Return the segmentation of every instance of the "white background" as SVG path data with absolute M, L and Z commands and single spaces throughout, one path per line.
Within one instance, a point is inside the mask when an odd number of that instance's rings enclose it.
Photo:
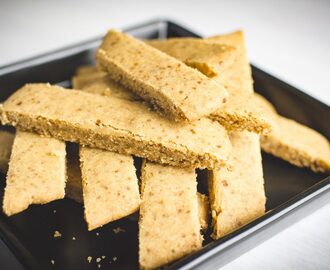
M 35 55 L 98 36 L 111 27 L 121 28 L 158 17 L 170 18 L 205 36 L 223 33 L 240 28 L 246 31 L 250 58 L 252 63 L 330 105 L 330 1 L 256 1 L 187 1 L 159 1 L 155 0 L 135 1 L 122 0 L 112 1 L 9 1 L 0 0 L 0 66 Z M 330 204 L 318 211 L 227 265 L 223 269 L 330 269 Z

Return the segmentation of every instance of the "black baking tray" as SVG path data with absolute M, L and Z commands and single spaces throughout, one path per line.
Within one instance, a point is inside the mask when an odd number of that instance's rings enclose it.
M 138 265 L 138 228 L 136 220 L 125 218 L 88 233 L 83 217 L 83 207 L 67 198 L 44 205 L 31 206 L 28 210 L 9 218 L 0 212 L 0 269 L 99 269 L 95 259 L 102 256 L 107 256 L 100 261 L 101 269 L 136 269 Z M 180 260 L 166 267 L 170 269 L 214 269 L 223 265 L 317 209 L 330 201 L 330 179 L 327 175 L 314 173 L 309 170 L 295 167 L 279 159 L 263 153 L 263 162 L 267 203 L 267 213 L 263 216 L 217 241 L 207 240 L 203 249 Z M 0 68 L 0 101 L 4 100 L 23 84 L 30 82 L 47 82 L 70 86 L 70 79 L 79 66 L 93 63 L 95 49 L 100 43 L 101 37 Z M 292 118 L 317 130 L 330 139 L 330 111 L 329 107 L 291 86 L 253 66 L 253 74 L 256 90 L 270 100 L 282 115 Z M 198 35 L 168 20 L 156 20 L 125 29 L 129 33 L 140 38 L 197 37 Z M 5 176 L 1 175 L 0 199 L 2 200 Z M 55 230 L 62 232 L 62 237 L 54 239 L 53 235 Z M 113 229 L 118 227 L 126 231 L 115 234 Z M 86 259 L 91 255 L 94 261 L 89 264 Z M 53 265 L 50 260 L 56 261 Z

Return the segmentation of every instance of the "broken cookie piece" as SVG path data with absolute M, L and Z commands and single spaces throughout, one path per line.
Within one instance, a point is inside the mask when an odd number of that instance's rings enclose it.
M 65 158 L 66 154 L 65 147 L 65 143 L 53 138 L 47 138 L 31 133 L 17 131 L 14 142 L 10 159 L 3 202 L 3 210 L 5 214 L 9 216 L 20 212 L 27 209 L 30 204 L 44 204 L 64 197 L 65 193 L 66 171 L 66 162 Z

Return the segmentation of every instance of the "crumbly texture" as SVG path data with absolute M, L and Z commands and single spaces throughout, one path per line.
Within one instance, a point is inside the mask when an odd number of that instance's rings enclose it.
M 135 212 L 139 209 L 140 201 L 139 187 L 132 156 L 124 155 L 107 151 L 85 147 L 80 147 L 80 162 L 82 177 L 83 189 L 84 211 L 85 218 L 88 225 L 88 230 L 92 230 L 110 222 L 127 216 Z
M 65 143 L 53 138 L 47 138 L 27 132 L 17 131 L 14 142 L 7 175 L 6 186 L 4 194 L 3 207 L 4 213 L 9 216 L 20 212 L 26 209 L 32 204 L 44 204 L 54 200 L 63 198 L 65 194 L 66 171 L 65 150 Z
M 79 155 L 79 146 L 76 144 L 69 143 L 66 148 L 67 152 L 67 173 L 68 177 L 66 185 L 65 194 L 67 197 L 79 203 L 83 203 L 82 188 L 82 182 L 80 166 Z
M 189 124 L 177 123 L 166 119 L 154 113 L 142 104 L 122 99 L 106 97 L 75 90 L 68 91 L 60 87 L 47 84 L 28 84 L 13 94 L 1 107 L 1 120 L 3 124 L 9 124 L 27 130 L 66 141 L 77 142 L 83 145 L 107 150 L 124 154 L 131 154 L 161 163 L 184 167 L 213 168 L 218 167 L 224 164 L 230 152 L 231 147 L 227 132 L 221 125 L 204 118 Z
M 257 134 L 246 132 L 239 132 L 229 133 L 233 148 L 231 156 L 228 165 L 218 170 L 211 171 L 209 177 L 209 189 L 211 208 L 211 213 L 213 221 L 213 238 L 217 239 L 233 231 L 264 214 L 266 201 L 264 189 L 264 184 L 259 137 Z
M 198 202 L 199 208 L 199 217 L 202 231 L 206 231 L 208 227 L 209 220 L 209 216 L 210 210 L 209 200 L 208 196 L 205 195 L 198 192 L 197 193 Z
M 142 173 L 141 179 L 142 183 L 142 200 L 140 209 L 139 228 L 139 262 L 141 269 L 154 269 L 167 264 L 201 248 L 202 246 L 202 237 L 200 233 L 201 224 L 200 224 L 198 207 L 196 174 L 194 169 L 177 168 L 169 166 L 164 166 L 147 162 L 144 162 L 141 169 Z
M 273 118 L 268 115 L 262 107 L 258 106 L 253 94 L 245 93 L 244 92 L 232 91 L 228 99 L 228 102 L 219 110 L 209 116 L 211 120 L 217 121 L 229 131 L 241 131 L 245 130 L 259 134 L 268 134 L 273 129 L 274 123 Z
M 195 38 L 178 38 L 163 40 L 146 41 L 147 43 L 180 60 L 191 66 L 196 62 L 200 68 L 197 67 L 201 72 L 226 86 L 230 94 L 227 101 L 221 108 L 210 114 L 211 119 L 218 122 L 230 131 L 239 131 L 246 130 L 260 134 L 266 134 L 271 131 L 273 123 L 264 112 L 263 109 L 256 106 L 252 95 L 253 89 L 253 84 L 250 67 L 246 55 L 244 36 L 242 32 L 236 32 L 232 34 L 206 40 Z M 222 44 L 221 42 L 227 43 L 227 45 Z
M 227 45 L 211 43 L 207 41 L 202 39 L 192 38 L 171 38 L 169 39 L 159 40 L 154 40 L 146 41 L 147 44 L 173 57 L 178 59 L 183 62 L 187 65 L 193 68 L 197 69 L 206 76 L 211 78 L 217 76 L 219 72 L 221 72 L 229 66 L 233 64 L 237 57 L 237 52 L 235 48 Z
M 7 173 L 8 168 L 8 164 L 10 157 L 12 147 L 15 135 L 9 132 L 2 130 L 0 130 L 0 172 L 4 174 Z
M 195 120 L 207 115 L 221 107 L 228 95 L 226 89 L 219 84 L 194 69 L 187 66 L 180 61 L 128 35 L 115 31 L 109 31 L 97 53 L 97 58 L 100 65 L 106 71 L 111 78 L 125 86 L 146 100 L 153 104 L 169 117 L 177 121 Z

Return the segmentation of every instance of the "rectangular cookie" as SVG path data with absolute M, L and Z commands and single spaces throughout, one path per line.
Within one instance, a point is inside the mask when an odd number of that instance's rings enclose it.
M 236 132 L 230 133 L 230 137 L 233 149 L 228 165 L 220 169 L 211 171 L 209 175 L 209 189 L 211 209 L 211 214 L 213 221 L 213 231 L 212 238 L 217 239 L 235 230 L 249 222 L 264 214 L 265 210 L 265 205 L 266 199 L 264 189 L 264 184 L 259 137 L 257 134 L 245 132 Z
M 139 224 L 139 262 L 141 269 L 154 269 L 169 263 L 201 248 L 203 239 L 200 233 L 201 224 L 200 224 L 198 207 L 196 174 L 194 169 L 177 168 L 169 166 L 164 166 L 147 162 L 143 162 L 141 172 L 142 172 L 141 179 L 142 183 L 141 190 L 141 200 Z
M 262 150 L 277 157 L 287 161 L 292 164 L 299 167 L 307 167 L 316 172 L 330 172 L 330 148 L 329 141 L 322 135 L 316 131 L 293 120 L 278 115 L 273 105 L 261 96 L 258 96 L 259 102 L 275 120 L 274 130 L 266 136 L 261 136 L 261 144 Z
M 80 162 L 82 178 L 84 209 L 84 213 L 88 226 L 88 230 L 92 230 L 110 222 L 129 215 L 135 212 L 139 209 L 140 201 L 139 187 L 132 156 L 115 153 L 108 151 L 84 147 L 80 147 Z
M 208 115 L 222 106 L 226 99 L 227 95 L 226 89 L 219 84 L 197 71 L 185 65 L 180 61 L 126 34 L 112 30 L 108 32 L 97 52 L 97 58 L 98 62 L 103 69 L 108 72 L 110 78 L 120 83 L 158 108 L 166 115 L 172 119 L 179 121 L 187 120 L 192 121 Z
M 203 118 L 190 124 L 176 123 L 166 119 L 151 111 L 143 104 L 122 99 L 101 96 L 74 90 L 69 91 L 57 86 L 52 86 L 48 84 L 28 84 L 13 94 L 0 108 L 2 124 L 9 124 L 25 130 L 34 132 L 66 141 L 76 142 L 88 146 L 125 154 L 131 154 L 157 162 L 176 166 L 206 168 L 213 168 L 223 165 L 230 152 L 231 146 L 226 130 L 216 122 Z
M 230 132 L 230 138 L 232 145 L 232 152 L 227 164 L 220 170 L 213 170 L 209 176 L 209 189 L 211 205 L 211 212 L 213 223 L 213 238 L 217 239 L 233 231 L 264 214 L 266 201 L 265 193 L 261 152 L 260 148 L 259 135 L 246 131 L 236 132 Z M 217 79 L 223 79 L 228 82 L 226 86 L 231 94 L 230 97 L 240 97 L 248 95 L 251 102 L 246 106 L 253 106 L 258 110 L 259 108 L 253 94 L 253 82 L 250 70 L 250 66 L 247 60 L 244 36 L 243 32 L 236 32 L 231 34 L 220 36 L 214 39 L 219 42 L 235 47 L 241 52 L 240 57 L 233 67 L 227 70 L 227 74 L 221 73 Z M 273 124 L 272 118 L 267 117 L 267 114 L 261 110 L 261 116 Z M 236 106 L 240 106 L 238 101 Z M 228 104 L 231 103 L 229 99 Z
M 3 205 L 3 210 L 6 215 L 10 216 L 27 209 L 30 204 L 44 204 L 54 200 L 63 198 L 65 194 L 66 171 L 65 148 L 65 143 L 56 139 L 41 137 L 38 135 L 21 131 L 17 131 L 14 141 L 7 174 L 6 186 L 4 194 Z
M 149 45 L 183 62 L 190 67 L 195 68 L 208 77 L 212 78 L 216 76 L 225 69 L 233 64 L 237 57 L 237 52 L 235 48 L 230 46 L 220 44 L 212 43 L 202 39 L 194 38 L 171 38 L 169 39 L 144 41 Z

